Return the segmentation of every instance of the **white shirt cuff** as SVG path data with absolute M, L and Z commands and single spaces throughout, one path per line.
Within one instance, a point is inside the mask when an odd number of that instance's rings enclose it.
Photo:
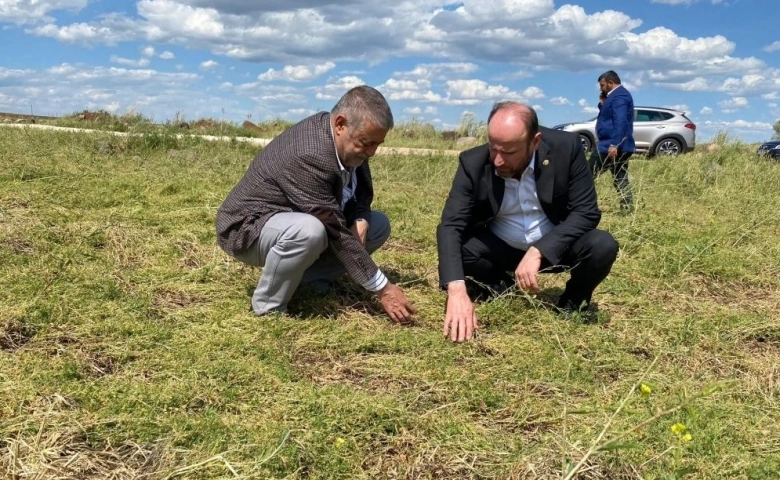
M 382 289 L 388 284 L 388 280 L 381 270 L 378 269 L 376 273 L 373 278 L 369 279 L 369 281 L 361 285 L 368 290 L 372 292 L 377 292 Z

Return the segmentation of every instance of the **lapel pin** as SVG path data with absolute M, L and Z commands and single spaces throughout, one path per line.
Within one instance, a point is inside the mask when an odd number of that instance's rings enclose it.
M 544 161 L 543 159 L 542 165 L 544 166 L 548 166 L 550 162 L 549 159 L 545 159 Z

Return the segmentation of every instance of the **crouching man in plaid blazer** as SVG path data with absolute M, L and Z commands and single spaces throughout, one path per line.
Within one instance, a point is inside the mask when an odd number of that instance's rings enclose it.
M 310 284 L 315 290 L 326 291 L 337 277 L 346 271 L 354 281 L 376 294 L 387 315 L 395 322 L 404 323 L 410 321 L 415 310 L 406 298 L 402 289 L 390 282 L 369 256 L 386 241 L 390 233 L 389 219 L 381 212 L 371 210 L 373 188 L 368 159 L 373 156 L 394 123 L 390 107 L 381 93 L 367 85 L 350 89 L 329 112 L 321 112 L 305 119 L 271 141 L 253 160 L 244 176 L 229 194 L 219 209 L 216 218 L 217 242 L 223 250 L 243 263 L 264 267 L 252 299 L 252 308 L 257 315 L 286 310 L 289 301 L 301 283 Z

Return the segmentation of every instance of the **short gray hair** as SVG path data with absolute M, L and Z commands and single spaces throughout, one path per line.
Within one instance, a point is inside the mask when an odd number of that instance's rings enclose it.
M 382 129 L 389 130 L 393 128 L 394 124 L 393 116 L 390 108 L 385 98 L 379 91 L 372 87 L 366 85 L 362 85 L 351 89 L 343 95 L 331 111 L 331 115 L 344 114 L 348 123 L 360 129 L 367 121 Z
M 537 114 L 533 108 L 523 103 L 515 101 L 502 101 L 494 104 L 488 117 L 488 125 L 493 117 L 498 111 L 505 110 L 511 110 L 511 113 L 521 118 L 526 125 L 529 138 L 533 138 L 539 130 L 539 122 Z

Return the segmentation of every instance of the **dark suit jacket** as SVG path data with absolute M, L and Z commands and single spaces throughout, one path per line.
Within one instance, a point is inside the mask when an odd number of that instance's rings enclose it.
M 635 152 L 635 144 L 633 133 L 634 103 L 631 95 L 626 88 L 621 85 L 614 89 L 607 97 L 603 104 L 599 105 L 599 113 L 596 124 L 596 133 L 598 141 L 597 147 L 599 152 L 606 153 L 610 145 L 614 145 L 624 152 Z
M 563 255 L 577 239 L 587 232 L 596 228 L 601 218 L 592 176 L 577 135 L 541 127 L 542 138 L 536 154 L 534 169 L 538 197 L 544 212 L 555 228 L 534 244 L 552 265 L 559 265 Z M 461 251 L 464 243 L 477 229 L 485 228 L 496 215 L 502 203 L 506 181 L 497 175 L 490 159 L 487 145 L 482 145 L 460 153 L 458 167 L 437 231 L 440 285 L 443 289 L 448 282 L 465 279 Z M 516 268 L 511 265 L 508 270 Z
M 348 228 L 355 218 L 369 218 L 373 189 L 368 160 L 356 169 L 357 185 L 354 198 L 347 203 L 344 210 L 350 218 L 346 218 L 340 207 L 343 194 L 343 182 L 330 127 L 330 113 L 320 112 L 298 123 L 272 140 L 253 160 L 244 176 L 232 190 L 217 212 L 216 224 L 218 245 L 229 254 L 235 254 L 246 250 L 257 240 L 264 225 L 272 215 L 282 212 L 299 212 L 311 214 L 319 219 L 325 227 L 329 238 L 329 247 L 355 281 L 363 285 L 377 273 L 377 267 L 366 250 Z

